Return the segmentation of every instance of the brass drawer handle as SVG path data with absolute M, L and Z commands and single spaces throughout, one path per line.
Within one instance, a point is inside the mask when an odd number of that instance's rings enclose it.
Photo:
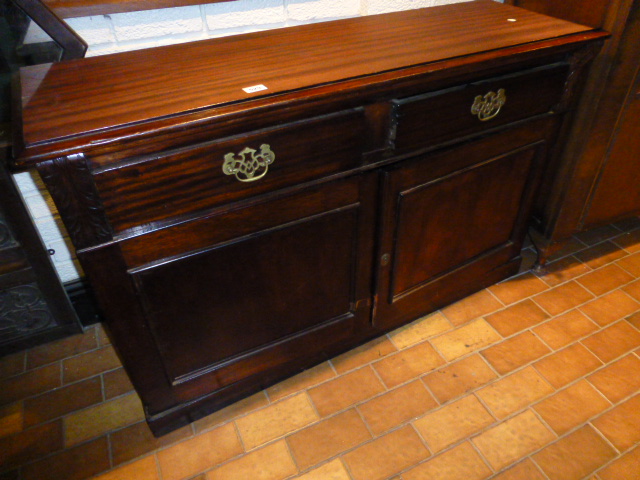
M 237 156 L 233 153 L 227 153 L 224 157 L 224 161 L 222 170 L 225 175 L 235 175 L 236 179 L 242 182 L 251 182 L 256 181 L 265 176 L 268 170 L 268 166 L 274 162 L 276 156 L 268 144 L 261 144 L 259 153 L 254 149 L 247 147 L 242 150 Z M 249 159 L 246 155 L 250 155 Z
M 476 115 L 482 121 L 487 121 L 497 116 L 501 108 L 506 102 L 506 93 L 504 89 L 499 89 L 497 93 L 491 91 L 483 96 L 479 95 L 475 97 L 471 110 L 472 115 Z

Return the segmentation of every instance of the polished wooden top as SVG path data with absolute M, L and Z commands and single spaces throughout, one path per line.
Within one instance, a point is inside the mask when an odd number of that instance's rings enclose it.
M 588 32 L 593 29 L 491 1 L 478 1 L 279 29 L 268 31 L 24 68 L 20 71 L 22 123 L 22 136 L 19 140 L 26 149 L 17 163 L 27 164 L 30 147 L 76 137 L 87 144 L 99 142 L 101 133 L 119 126 L 142 124 L 154 119 L 167 118 L 186 112 L 200 111 L 221 105 L 238 104 L 251 99 L 278 94 L 428 63 Z M 268 89 L 249 94 L 242 89 L 262 84 Z

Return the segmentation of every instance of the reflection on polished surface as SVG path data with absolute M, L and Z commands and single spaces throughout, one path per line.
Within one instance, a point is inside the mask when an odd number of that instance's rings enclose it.
M 62 48 L 37 25 L 26 13 L 10 0 L 0 0 L 0 90 L 1 94 L 0 109 L 0 145 L 8 142 L 8 124 L 10 120 L 10 86 L 12 74 L 23 66 L 59 61 L 63 52 Z

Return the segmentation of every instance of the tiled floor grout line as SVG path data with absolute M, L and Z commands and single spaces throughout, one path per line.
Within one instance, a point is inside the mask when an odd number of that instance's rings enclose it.
M 310 389 L 306 388 L 301 391 L 305 395 L 308 402 L 311 406 L 314 412 L 318 418 L 318 422 L 322 420 L 322 416 L 318 410 L 318 409 L 315 403 L 312 399 L 309 393 L 309 390 Z M 291 397 L 287 397 L 285 398 L 289 398 Z M 314 421 L 312 424 L 315 423 Z
M 476 388 L 482 388 L 482 387 L 494 382 L 501 378 L 505 377 L 506 376 L 500 373 L 499 373 L 495 366 L 490 363 L 482 353 L 482 350 L 474 352 L 474 353 L 478 355 L 482 360 L 491 370 L 496 376 L 496 378 L 479 387 Z M 472 390 L 476 392 L 477 389 Z M 509 372 L 509 374 L 511 373 L 513 372 Z M 491 347 L 486 347 L 489 348 Z
M 230 463 L 248 455 L 256 451 L 269 446 L 277 442 L 282 440 L 282 438 L 277 438 L 266 443 L 250 451 L 246 451 L 243 444 L 241 442 L 243 452 L 227 459 L 202 471 L 196 473 L 186 478 L 197 477 L 204 474 L 206 476 L 207 473 Z M 165 449 L 157 449 L 155 453 L 157 456 L 157 452 Z M 235 434 L 239 436 L 237 430 Z M 236 428 L 234 421 L 234 427 Z
M 486 426 L 479 430 L 456 441 L 436 452 L 433 452 L 421 435 L 417 432 L 431 453 L 430 456 L 415 464 L 403 470 L 402 474 L 421 464 L 428 462 L 434 457 L 444 454 L 458 447 L 466 442 L 470 443 L 493 473 L 488 478 L 490 478 L 511 468 L 526 458 L 547 447 L 550 444 L 546 444 L 538 450 L 533 451 L 527 456 L 523 457 L 499 470 L 495 470 L 473 441 L 473 439 L 481 435 L 481 434 L 514 417 L 525 412 L 529 407 L 501 420 L 496 419 L 496 422 Z M 560 436 L 556 434 L 554 430 L 549 427 L 545 424 L 555 437 L 554 442 L 559 440 Z M 532 413 L 537 416 L 537 411 Z M 388 478 L 394 478 L 393 474 Z M 414 418 L 411 423 L 413 425 Z M 581 424 L 578 428 L 584 425 Z M 493 415 L 491 411 L 487 410 Z
M 161 466 L 156 451 L 152 453 L 154 460 L 156 469 L 157 477 L 158 475 L 158 480 L 163 480 L 163 475 Z M 130 479 L 133 480 L 135 479 Z
M 569 436 L 590 423 L 588 422 L 581 423 L 561 435 L 557 434 L 539 415 L 530 405 L 522 413 L 527 410 L 531 410 L 534 415 L 544 424 L 547 429 L 554 434 L 555 438 L 554 440 L 528 453 L 525 457 L 521 457 L 513 463 L 508 465 L 497 473 L 501 473 L 511 468 L 520 462 L 525 458 L 529 458 L 540 470 L 542 470 L 533 457 L 539 452 Z M 479 436 L 480 433 L 468 438 L 471 440 L 475 437 Z M 592 426 L 596 431 L 600 435 L 599 430 Z M 615 449 L 616 453 L 619 450 Z
M 387 338 L 396 349 L 398 352 L 404 349 L 400 347 L 389 333 L 386 333 L 384 336 Z M 440 312 L 440 310 L 435 311 L 437 312 L 432 312 L 435 313 Z M 404 348 L 408 348 L 408 345 L 407 347 Z M 428 314 L 431 315 L 433 314 Z
M 25 362 L 24 366 L 25 372 L 29 371 L 52 364 L 57 362 L 74 358 L 92 352 L 105 348 L 107 348 L 111 344 L 101 345 L 98 339 L 97 333 L 95 332 L 96 346 L 92 348 L 53 360 L 53 361 L 32 367 L 29 366 L 29 355 L 41 349 L 46 347 L 46 344 L 41 346 L 35 347 L 25 351 Z M 92 330 L 97 331 L 97 326 L 90 326 L 81 334 L 86 334 L 88 330 Z M 61 339 L 53 342 L 54 346 L 57 342 L 62 342 L 67 339 Z
M 417 378 L 417 381 L 421 381 L 420 382 L 426 389 L 429 394 L 434 400 L 438 406 L 439 407 L 435 407 L 438 408 L 443 405 L 443 404 L 434 393 L 427 383 L 424 380 L 427 375 L 438 370 L 439 369 L 435 369 L 430 372 L 423 374 Z M 417 417 L 415 417 L 410 421 L 414 421 Z
M 104 436 L 106 437 L 107 445 L 107 451 L 110 468 L 112 469 L 115 467 L 113 459 L 113 451 L 111 439 L 111 432 L 109 432 Z
M 135 423 L 111 430 L 105 434 L 108 440 L 108 446 L 111 459 L 113 455 L 112 435 L 122 431 L 140 422 Z M 168 449 L 184 441 L 191 439 L 194 435 L 184 438 L 178 439 L 171 443 L 164 445 L 153 450 L 153 454 L 157 456 L 158 452 Z M 128 465 L 144 457 L 151 452 L 147 452 L 117 464 L 112 468 Z M 85 442 L 87 443 L 101 437 L 95 437 Z M 200 432 L 200 434 L 207 433 L 205 432 Z M 214 427 L 218 429 L 218 426 Z M 226 425 L 228 422 L 223 425 Z
M 340 455 L 334 457 L 339 459 L 348 475 L 351 480 L 355 480 L 352 472 L 351 469 L 348 464 L 344 460 L 342 457 L 343 454 L 338 454 Z
M 371 440 L 374 440 L 387 433 L 388 432 L 383 432 L 381 435 L 377 436 L 376 435 L 373 430 L 368 421 L 367 421 L 359 407 L 362 404 L 357 404 L 352 406 L 356 413 L 359 417 L 365 426 L 368 432 L 371 436 Z M 373 397 L 376 398 L 378 397 Z M 346 411 L 348 410 L 343 410 Z
M 429 453 L 429 456 L 422 460 L 424 461 L 437 455 L 438 453 L 434 451 L 422 434 L 419 429 L 415 427 L 414 422 L 420 418 L 422 418 L 424 415 L 423 416 L 414 418 L 408 421 L 405 425 L 411 425 L 412 429 L 417 435 L 420 440 Z
M 480 390 L 498 382 L 501 380 L 530 366 L 535 367 L 534 363 L 530 363 L 508 373 L 508 374 L 466 392 L 462 395 L 454 398 L 442 404 L 419 417 L 414 418 L 411 422 L 437 411 L 451 404 L 465 396 L 473 394 L 492 415 L 496 422 L 485 428 L 488 429 L 497 424 L 502 423 L 522 413 L 529 408 L 531 408 L 562 391 L 567 389 L 583 380 L 588 381 L 586 376 L 581 376 L 557 389 L 553 387 L 554 391 L 547 395 L 536 400 L 535 403 L 529 403 L 526 407 L 511 413 L 502 419 L 498 419 L 492 411 L 476 393 Z M 604 369 L 630 354 L 634 354 L 634 352 L 627 352 L 605 364 L 590 372 L 589 376 Z M 611 410 L 621 403 L 636 395 L 632 394 L 617 403 L 613 403 L 606 398 L 598 388 L 592 385 L 597 392 L 604 397 L 611 406 L 598 414 L 598 416 L 603 414 L 607 411 Z M 546 380 L 544 376 L 538 372 L 541 377 Z
M 222 462 L 210 468 L 206 469 L 203 473 L 209 472 L 234 461 L 242 457 L 267 447 L 277 442 L 284 441 L 298 471 L 297 475 L 308 472 L 317 468 L 322 465 L 342 456 L 362 446 L 372 442 L 381 437 L 374 436 L 366 441 L 358 444 L 346 450 L 340 452 L 316 464 L 311 465 L 305 469 L 300 469 L 297 461 L 291 450 L 288 438 L 294 434 L 316 425 L 322 421 L 327 420 L 353 408 L 360 415 L 355 406 L 351 407 L 311 423 L 299 429 L 287 433 L 270 440 L 248 451 L 244 447 L 244 443 L 242 442 L 244 453 L 237 455 Z M 385 432 L 382 436 L 401 428 L 406 425 L 404 423 Z M 235 420 L 231 420 L 236 428 Z M 237 429 L 236 434 L 241 438 Z M 365 426 L 369 427 L 365 421 Z
M 589 423 L 589 424 L 605 442 L 617 452 L 619 452 L 617 456 L 611 459 L 601 466 L 594 471 L 591 475 L 595 476 L 602 471 L 618 460 L 624 455 L 632 451 L 636 448 L 640 448 L 640 442 L 636 443 L 632 445 L 626 450 L 620 451 L 594 426 Z M 600 478 L 598 475 L 596 478 Z M 619 480 L 624 480 L 623 478 Z
M 492 473 L 489 477 L 490 478 L 494 476 L 499 473 L 491 464 L 484 454 L 483 454 L 474 442 L 472 442 L 470 437 L 465 437 L 461 443 L 460 444 L 464 443 L 466 441 L 471 445 L 474 450 L 489 469 Z
M 616 452 L 617 456 L 613 459 L 619 458 L 622 454 L 628 450 L 632 450 L 633 446 L 626 450 L 621 451 L 610 441 L 606 437 L 592 422 L 595 419 L 590 419 L 578 428 L 581 428 L 587 425 L 594 429 L 594 430 L 601 439 Z M 601 413 L 598 417 L 611 410 L 611 409 Z M 619 402 L 622 403 L 624 402 Z
M 556 317 L 564 314 L 571 310 L 579 308 L 579 307 L 588 303 L 598 298 L 599 297 L 594 297 L 580 304 L 574 306 L 570 308 L 555 315 L 548 311 L 541 305 L 537 302 L 536 303 L 535 298 L 531 298 L 532 301 L 542 310 L 551 317 Z
M 480 390 L 478 389 L 454 400 L 454 402 L 466 397 L 467 396 L 473 396 L 493 418 L 495 420 L 491 424 L 486 426 L 483 430 L 484 431 L 513 417 L 522 412 L 519 411 L 515 412 L 502 419 L 498 418 L 491 408 L 487 405 L 485 400 L 477 395 L 476 392 Z M 481 389 L 489 385 L 485 385 L 480 388 Z M 468 435 L 466 439 L 470 438 Z
M 412 381 L 416 379 L 411 379 L 413 380 L 409 380 L 408 382 L 405 383 L 410 383 Z M 617 360 L 615 359 L 610 362 L 611 363 L 615 361 Z M 603 368 L 607 365 L 605 365 L 601 368 Z M 513 372 L 508 373 L 511 374 L 515 372 Z M 447 363 L 451 363 L 453 362 L 449 362 Z M 400 388 L 398 387 L 400 386 L 396 387 L 396 388 Z M 622 320 L 621 318 L 620 322 Z M 458 360 L 457 358 L 456 361 Z M 361 403 L 363 403 L 362 401 Z M 627 351 L 627 353 L 628 353 L 628 352 Z M 625 355 L 626 355 L 626 354 L 625 353 Z M 624 356 L 624 355 L 623 354 L 623 356 Z M 526 368 L 526 367 L 525 366 L 525 368 Z M 374 368 L 374 370 L 375 370 L 375 369 Z M 426 374 L 425 373 L 425 375 L 426 375 Z M 419 378 L 419 377 L 418 376 L 418 378 Z M 565 385 L 565 387 L 566 387 L 566 386 Z M 367 401 L 368 401 L 368 400 L 367 399 Z
M 639 330 L 629 322 L 626 317 L 614 321 L 607 325 L 603 327 L 598 331 L 593 333 L 587 337 L 582 338 L 578 341 L 573 343 L 579 343 L 597 358 L 604 363 L 604 361 L 594 352 L 588 346 L 581 343 L 588 338 L 592 337 L 592 336 L 600 333 L 620 323 L 624 322 L 629 325 L 636 330 Z M 621 358 L 621 356 L 615 358 Z
M 527 406 L 510 414 L 502 419 L 498 419 L 492 411 L 476 393 L 482 389 L 496 383 L 509 376 L 530 366 L 535 367 L 532 362 L 508 373 L 507 375 L 501 376 L 486 384 L 480 386 L 448 401 L 431 410 L 423 415 L 410 420 L 409 423 L 441 409 L 468 395 L 474 395 L 492 415 L 496 421 L 490 425 L 486 427 L 483 431 L 491 428 L 498 424 L 502 423 L 522 413 L 528 409 L 531 409 L 538 415 L 534 408 L 538 404 L 555 395 L 562 391 L 567 389 L 583 380 L 588 381 L 587 376 L 583 376 L 579 377 L 557 389 L 554 386 L 554 391 L 547 395 L 538 399 L 533 403 L 527 404 Z M 589 384 L 593 386 L 597 393 L 605 398 L 610 405 L 607 409 L 600 412 L 597 417 L 613 409 L 618 405 L 633 397 L 636 393 L 631 394 L 618 402 L 614 404 L 606 398 L 599 389 L 589 382 Z M 635 352 L 625 352 L 625 353 L 613 359 L 594 370 L 588 374 L 591 375 L 606 368 L 612 364 L 629 355 Z M 580 424 L 579 426 L 562 435 L 563 436 L 574 431 L 584 425 Z M 482 431 L 474 433 L 479 435 Z M 549 427 L 551 431 L 556 432 Z M 538 372 L 543 378 L 545 377 Z
M 106 370 L 100 373 L 76 380 L 70 383 L 61 383 L 61 385 L 53 389 L 40 392 L 34 394 L 20 399 L 19 401 L 22 402 L 26 400 L 32 400 L 52 392 L 60 390 L 64 388 L 73 386 L 88 380 L 94 379 L 97 377 L 102 377 L 103 375 L 120 369 L 122 367 L 117 367 L 117 368 Z M 105 400 L 105 393 L 102 389 L 103 398 L 105 402 L 125 395 L 134 391 L 132 390 L 115 396 Z M 52 362 L 52 363 L 30 370 L 30 372 L 43 368 L 49 367 L 56 362 Z M 10 402 L 5 404 L 0 404 L 0 407 L 10 405 L 16 402 Z M 62 364 L 60 365 L 61 371 L 60 373 L 62 382 L 63 370 Z M 20 374 L 13 377 L 7 378 L 7 380 L 18 377 L 23 374 Z M 101 378 L 101 383 L 103 383 L 103 378 Z
M 382 392 L 371 398 L 376 398 L 407 384 L 411 382 L 411 380 L 402 383 L 393 387 L 389 387 L 384 381 L 378 371 L 375 367 L 375 363 L 392 356 L 400 353 L 400 351 L 396 351 L 386 356 L 381 359 L 374 362 L 370 362 L 365 365 L 369 367 L 373 372 L 374 375 L 383 386 L 385 390 Z
M 583 426 L 583 424 L 579 424 L 579 425 L 569 430 L 563 434 L 558 434 L 546 420 L 542 416 L 538 411 L 534 408 L 537 403 L 540 403 L 550 397 L 559 392 L 557 391 L 552 394 L 544 398 L 539 400 L 536 404 L 531 404 L 527 405 L 526 409 L 522 410 L 519 414 L 529 409 L 536 417 L 548 430 L 554 434 L 556 438 L 551 442 L 547 445 L 541 447 L 538 451 L 558 441 L 562 438 L 572 433 Z M 535 452 L 531 452 L 528 456 L 531 457 Z
M 288 453 L 293 462 L 296 469 L 296 473 L 286 478 L 293 478 L 301 474 L 301 469 L 297 460 L 291 448 L 290 444 L 287 440 L 288 434 L 282 437 L 282 441 L 283 441 L 286 447 Z M 311 468 L 317 468 L 326 463 L 327 462 L 315 465 Z
M 615 259 L 605 264 L 601 265 L 596 268 L 592 268 L 586 263 L 581 260 L 573 254 L 574 255 L 569 255 L 574 258 L 575 262 L 589 268 L 589 271 L 571 277 L 559 283 L 552 285 L 547 282 L 544 277 L 549 275 L 553 275 L 553 273 L 539 274 L 533 274 L 543 281 L 551 288 L 555 288 L 563 285 L 573 280 L 577 281 L 581 278 L 604 268 L 612 265 L 616 265 L 623 269 L 626 272 L 635 277 L 632 272 L 630 272 L 623 267 L 617 264 L 619 261 L 634 254 L 628 254 L 620 258 Z M 602 295 L 594 294 L 597 298 Z
M 499 298 L 488 288 L 483 289 L 485 290 L 504 307 L 502 310 L 507 308 L 508 306 Z
M 544 471 L 533 458 L 534 453 L 530 453 L 522 459 L 520 459 L 518 463 L 522 462 L 528 459 L 544 479 L 548 480 L 552 480 Z M 514 464 L 508 467 L 507 466 L 507 470 L 511 468 L 517 464 Z

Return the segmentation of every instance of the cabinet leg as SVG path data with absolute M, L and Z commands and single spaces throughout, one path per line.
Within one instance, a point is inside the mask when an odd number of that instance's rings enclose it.
M 547 265 L 550 258 L 565 246 L 566 240 L 551 241 L 543 237 L 535 231 L 530 231 L 530 238 L 533 245 L 536 250 L 537 258 L 535 263 L 532 269 L 535 274 L 543 275 L 547 272 Z
M 532 268 L 533 272 L 538 275 L 544 275 L 547 273 L 546 264 L 547 259 L 546 257 L 542 257 L 540 256 L 540 252 L 538 250 L 538 257 Z

